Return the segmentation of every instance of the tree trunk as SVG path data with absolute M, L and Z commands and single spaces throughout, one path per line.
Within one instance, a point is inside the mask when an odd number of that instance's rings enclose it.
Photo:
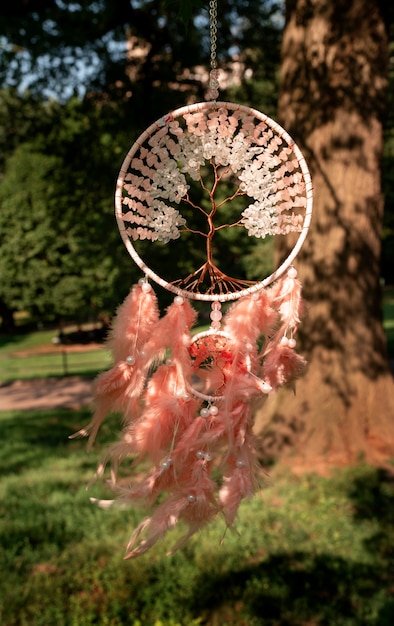
M 381 312 L 380 273 L 381 236 L 383 205 L 380 180 L 380 165 L 382 150 L 382 109 L 385 98 L 388 55 L 387 35 L 377 0 L 288 0 L 282 55 L 282 87 L 279 105 L 279 120 L 300 146 L 310 166 L 314 190 L 314 213 L 310 233 L 295 264 L 304 287 L 306 311 L 297 347 L 309 360 L 308 372 L 297 384 L 296 397 L 288 390 L 271 399 L 257 418 L 257 428 L 261 435 L 265 454 L 291 458 L 295 464 L 316 467 L 316 463 L 341 464 L 364 458 L 377 463 L 394 454 L 394 387 L 388 364 Z M 287 252 L 282 244 L 280 254 Z

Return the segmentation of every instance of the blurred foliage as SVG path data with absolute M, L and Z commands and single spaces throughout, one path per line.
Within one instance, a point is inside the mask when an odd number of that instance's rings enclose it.
M 0 286 L 0 297 L 12 310 L 28 310 L 33 317 L 47 319 L 72 317 L 81 320 L 113 309 L 114 303 L 120 300 L 137 274 L 132 267 L 122 272 L 123 250 L 119 236 L 114 225 L 112 196 L 117 166 L 113 160 L 120 159 L 127 147 L 120 123 L 121 109 L 109 102 L 99 108 L 93 101 L 72 99 L 63 105 L 54 101 L 44 102 L 30 95 L 18 99 L 13 90 L 1 92 L 0 114 L 5 148 L 3 152 L 4 166 L 0 187 L 0 272 L 2 279 Z M 18 119 L 24 119 L 23 129 L 19 128 Z
M 71 4 L 60 0 L 16 0 L 12 3 L 2 3 L 0 7 L 1 40 L 0 55 L 0 83 L 22 86 L 41 96 L 54 95 L 65 100 L 74 92 L 80 95 L 93 91 L 104 92 L 117 101 L 126 95 L 143 105 L 141 111 L 151 115 L 151 120 L 157 118 L 152 109 L 160 105 L 166 110 L 166 101 L 175 95 L 167 93 L 179 82 L 183 83 L 182 91 L 192 89 L 202 97 L 202 86 L 190 70 L 202 63 L 209 66 L 209 3 L 192 0 L 150 0 L 146 1 L 104 0 L 97 2 L 82 0 Z M 256 78 L 276 72 L 280 37 L 280 23 L 283 6 L 282 2 L 275 0 L 222 0 L 218 8 L 217 52 L 220 61 L 229 61 L 229 53 L 242 51 L 242 59 L 258 73 Z M 162 100 L 153 105 L 152 93 L 161 94 Z M 140 56 L 138 46 L 146 46 L 149 54 Z M 185 101 L 178 93 L 179 104 Z
M 24 309 L 37 318 L 55 319 L 71 317 L 81 320 L 114 310 L 140 275 L 122 246 L 113 216 L 113 195 L 117 173 L 127 150 L 147 125 L 167 111 L 191 101 L 203 99 L 205 86 L 201 81 L 202 71 L 209 69 L 209 26 L 208 3 L 164 0 L 136 1 L 124 0 L 80 1 L 71 4 L 58 0 L 17 0 L 0 5 L 0 233 L 0 316 L 4 328 L 11 325 L 13 311 Z M 283 2 L 270 0 L 223 0 L 218 7 L 218 62 L 225 73 L 233 60 L 240 64 L 240 81 L 222 90 L 221 97 L 264 110 L 275 119 L 279 79 L 281 34 L 283 25 Z M 265 240 L 251 246 L 251 238 L 239 236 L 239 229 L 232 229 L 217 245 L 216 254 L 225 260 L 223 270 L 230 275 L 237 262 L 248 279 L 269 274 L 272 264 L 272 242 Z M 386 119 L 383 183 L 386 201 L 383 243 L 382 275 L 387 283 L 393 283 L 394 249 L 393 115 L 394 73 L 390 64 L 389 103 Z M 201 265 L 201 251 L 190 241 L 188 246 L 175 241 L 155 253 L 142 244 L 142 251 L 154 268 L 172 273 L 175 258 L 182 276 Z M 160 303 L 167 304 L 171 297 L 158 288 Z M 393 23 L 393 11 L 386 7 L 388 27 Z
M 117 172 L 128 149 L 146 126 L 169 110 L 190 101 L 203 99 L 204 86 L 196 67 L 209 68 L 209 11 L 198 2 L 185 3 L 192 19 L 186 24 L 178 3 L 154 1 L 140 3 L 121 0 L 96 3 L 85 0 L 71 4 L 44 0 L 39 2 L 17 2 L 0 6 L 1 39 L 0 44 L 0 127 L 0 275 L 0 316 L 3 320 L 3 330 L 11 326 L 13 310 L 25 310 L 40 319 L 76 318 L 81 320 L 114 310 L 140 274 L 122 246 L 113 215 L 113 195 Z M 256 0 L 221 2 L 219 13 L 218 54 L 226 70 L 231 51 L 244 64 L 249 76 L 247 87 L 238 87 L 229 94 L 274 113 L 281 30 L 280 3 Z M 217 251 L 223 257 L 229 274 L 233 262 L 241 263 L 243 273 L 253 277 L 273 261 L 264 252 L 262 264 L 255 263 L 261 256 L 250 249 L 252 238 L 230 236 Z M 149 265 L 171 273 L 176 259 L 180 272 L 189 272 L 200 265 L 201 252 L 196 246 L 172 243 L 156 252 L 148 247 Z M 159 289 L 161 304 L 167 304 L 171 297 Z M 261 49 L 260 40 L 269 41 L 269 49 Z M 261 97 L 266 88 L 267 98 Z

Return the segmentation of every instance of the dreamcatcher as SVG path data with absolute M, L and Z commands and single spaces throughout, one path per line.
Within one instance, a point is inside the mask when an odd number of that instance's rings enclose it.
M 95 388 L 95 410 L 91 423 L 77 434 L 88 436 L 92 443 L 105 416 L 113 411 L 121 414 L 124 421 L 122 439 L 113 445 L 97 473 L 102 476 L 107 462 L 111 463 L 111 486 L 117 496 L 113 501 L 92 500 L 104 508 L 116 502 L 148 505 L 153 513 L 137 527 L 128 544 L 126 559 L 142 554 L 180 520 L 186 522 L 188 530 L 174 548 L 178 549 L 195 532 L 221 512 L 228 527 L 233 526 L 240 502 L 257 489 L 256 437 L 253 432 L 253 416 L 268 394 L 299 376 L 306 362 L 295 350 L 295 337 L 301 314 L 301 286 L 292 263 L 308 232 L 312 208 L 312 185 L 304 157 L 287 132 L 261 112 L 240 105 L 218 101 L 218 78 L 216 62 L 216 2 L 210 1 L 211 34 L 211 72 L 207 101 L 177 109 L 151 125 L 135 142 L 121 166 L 115 198 L 116 216 L 121 236 L 129 254 L 142 271 L 142 277 L 119 308 L 109 338 L 114 366 L 97 377 Z M 296 243 L 280 267 L 260 281 L 247 280 L 244 275 L 228 275 L 217 260 L 218 238 L 222 236 L 222 251 L 228 234 L 261 239 L 291 235 Z M 179 277 L 178 244 L 200 252 L 202 263 Z M 147 468 L 143 478 L 127 484 L 117 478 L 118 466 L 124 461 Z M 210 304 L 210 327 L 205 331 L 192 333 L 198 317 L 192 301 Z M 173 302 L 161 317 L 151 280 L 174 294 Z M 172 264 L 158 262 L 153 269 L 146 259 L 160 258 L 160 254 Z

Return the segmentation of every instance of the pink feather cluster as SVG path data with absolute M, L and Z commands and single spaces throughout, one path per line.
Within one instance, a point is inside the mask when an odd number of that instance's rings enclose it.
M 295 269 L 291 267 L 286 276 L 269 289 L 257 291 L 236 301 L 225 315 L 221 330 L 213 329 L 193 337 L 191 330 L 196 320 L 196 313 L 187 300 L 177 295 L 164 316 L 160 318 L 155 294 L 145 279 L 136 285 L 117 312 L 109 341 L 114 361 L 112 369 L 98 376 L 95 387 L 95 410 L 90 424 L 75 435 L 88 436 L 91 445 L 107 413 L 119 412 L 123 419 L 122 439 L 110 448 L 107 459 L 112 463 L 112 487 L 118 497 L 112 501 L 91 500 L 106 508 L 115 502 L 148 505 L 153 512 L 134 531 L 127 548 L 126 559 L 142 555 L 181 520 L 187 524 L 187 532 L 176 544 L 171 552 L 181 547 L 190 536 L 221 513 L 227 525 L 233 527 L 241 501 L 256 492 L 258 468 L 253 421 L 255 411 L 270 392 L 291 381 L 302 372 L 306 361 L 295 352 L 295 336 L 302 308 L 301 289 Z M 117 479 L 118 465 L 126 460 L 134 467 L 143 461 L 147 470 L 143 478 L 128 485 Z M 104 463 L 99 466 L 98 475 L 104 472 Z

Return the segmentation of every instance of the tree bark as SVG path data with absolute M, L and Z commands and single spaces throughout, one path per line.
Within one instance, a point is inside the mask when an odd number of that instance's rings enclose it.
M 309 466 L 319 463 L 338 465 L 364 459 L 377 463 L 394 454 L 394 385 L 388 364 L 382 320 L 380 284 L 380 265 L 383 206 L 380 178 L 382 147 L 382 115 L 385 98 L 388 61 L 388 39 L 377 0 L 288 0 L 286 25 L 283 39 L 281 94 L 279 104 L 279 119 L 302 149 L 310 167 L 314 190 L 314 212 L 311 229 L 301 253 L 295 263 L 304 286 L 306 313 L 297 347 L 309 361 L 307 373 L 297 384 L 296 397 L 288 390 L 271 399 L 257 418 L 257 430 L 261 433 L 263 449 L 266 455 L 292 458 L 294 463 Z M 286 254 L 285 247 L 282 243 L 278 254 Z

